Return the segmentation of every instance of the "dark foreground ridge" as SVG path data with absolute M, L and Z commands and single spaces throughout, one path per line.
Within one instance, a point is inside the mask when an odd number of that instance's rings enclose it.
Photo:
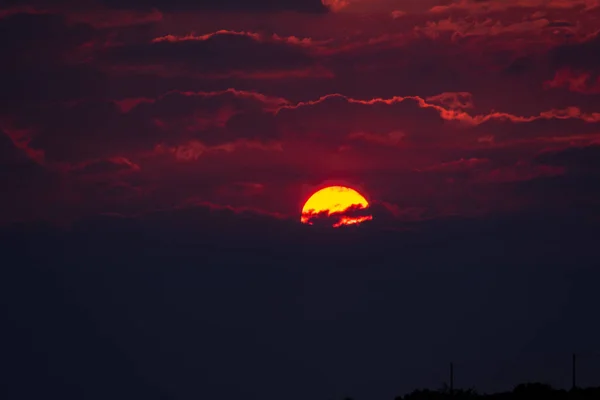
M 446 386 L 439 390 L 419 389 L 403 396 L 399 396 L 394 400 L 426 400 L 430 399 L 434 400 L 441 399 L 504 399 L 509 400 L 516 399 L 538 399 L 542 400 L 569 399 L 600 399 L 600 387 L 576 388 L 570 390 L 556 389 L 547 384 L 541 383 L 524 383 L 518 385 L 511 391 L 489 394 L 483 393 L 479 393 L 474 389 L 458 389 L 452 390 Z

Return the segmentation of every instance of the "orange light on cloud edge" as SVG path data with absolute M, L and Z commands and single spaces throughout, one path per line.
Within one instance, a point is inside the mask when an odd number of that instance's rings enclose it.
M 348 225 L 359 224 L 366 221 L 374 219 L 373 218 L 373 217 L 369 215 L 370 216 L 353 217 L 349 217 L 345 216 L 340 219 L 341 220 L 332 226 L 335 228 L 339 227 L 343 225 Z
M 316 192 L 307 200 L 302 209 L 301 223 L 312 225 L 311 218 L 323 213 L 328 216 L 335 214 L 341 214 L 350 209 L 366 209 L 369 205 L 368 201 L 359 193 L 355 190 L 344 186 L 331 186 L 322 189 Z M 352 225 L 361 223 L 372 219 L 372 215 L 351 217 L 353 216 L 340 215 L 340 219 L 332 227 L 339 227 L 343 225 Z

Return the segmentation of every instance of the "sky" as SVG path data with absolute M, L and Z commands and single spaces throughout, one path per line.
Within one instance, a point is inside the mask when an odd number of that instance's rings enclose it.
M 389 399 L 418 387 L 437 387 L 446 379 L 448 362 L 455 361 L 457 385 L 500 391 L 528 378 L 569 386 L 571 352 L 582 353 L 581 383 L 600 384 L 599 323 L 593 318 L 599 299 L 594 284 L 599 278 L 595 236 L 600 224 L 600 0 L 575 0 L 0 0 L 0 203 L 0 229 L 3 239 L 3 303 L 11 322 L 14 398 L 28 398 L 31 382 L 45 382 L 45 389 L 64 398 L 193 398 L 334 399 L 349 395 L 364 399 Z M 341 184 L 355 188 L 369 200 L 373 221 L 339 229 L 299 224 L 302 205 L 318 187 Z

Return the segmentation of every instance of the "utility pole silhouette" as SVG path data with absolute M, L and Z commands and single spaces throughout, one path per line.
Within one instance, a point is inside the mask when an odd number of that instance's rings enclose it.
M 453 362 L 451 362 L 450 365 L 450 379 L 449 383 L 450 387 L 450 394 L 453 394 L 454 390 L 454 371 Z
M 575 353 L 573 353 L 572 356 L 572 390 L 575 390 L 576 388 L 576 358 L 577 358 Z

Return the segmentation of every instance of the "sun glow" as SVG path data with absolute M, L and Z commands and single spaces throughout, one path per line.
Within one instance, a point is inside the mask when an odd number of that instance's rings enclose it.
M 340 218 L 332 227 L 339 227 L 343 225 L 348 225 L 357 224 L 372 219 L 372 215 L 355 216 L 343 215 L 342 213 L 351 209 L 359 210 L 368 208 L 369 204 L 367 200 L 359 193 L 355 190 L 344 186 L 331 186 L 322 189 L 314 193 L 306 202 L 303 206 L 301 220 L 302 223 L 311 224 L 311 218 L 321 214 L 329 216 L 336 214 L 340 214 Z

